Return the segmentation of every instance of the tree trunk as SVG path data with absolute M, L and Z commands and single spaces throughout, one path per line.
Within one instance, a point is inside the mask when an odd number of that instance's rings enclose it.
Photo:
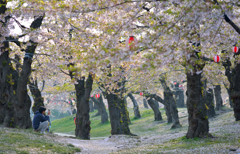
M 134 108 L 132 109 L 134 109 L 134 113 L 135 117 L 133 118 L 141 118 L 140 111 L 139 112 L 139 107 L 136 100 L 132 94 L 133 93 L 128 93 L 128 95 L 132 101 L 133 103 Z
M 100 104 L 98 104 L 98 103 L 93 101 L 94 105 L 93 109 L 94 108 L 96 111 L 97 109 L 97 113 L 92 117 L 99 116 L 101 115 L 100 110 Z M 92 98 L 94 97 L 90 97 Z M 91 100 L 92 100 L 93 99 L 91 99 Z
M 182 127 L 180 124 L 179 119 L 178 112 L 175 100 L 173 96 L 173 93 L 168 86 L 166 82 L 166 79 L 163 75 L 160 79 L 160 81 L 164 89 L 164 102 L 167 107 L 169 104 L 171 114 L 173 119 L 173 126 L 172 124 L 171 129 Z M 168 115 L 170 116 L 169 113 Z
M 224 66 L 226 71 L 225 73 L 229 79 L 229 76 L 230 76 L 233 82 L 231 86 L 231 82 L 229 81 L 230 82 L 230 86 L 229 90 L 230 92 L 230 96 L 229 100 L 231 97 L 233 104 L 234 113 L 235 119 L 236 121 L 240 120 L 240 79 L 239 81 L 240 75 L 240 66 L 239 61 L 237 58 L 235 62 L 237 63 L 237 64 L 234 70 L 230 71 L 229 72 L 231 64 L 226 67 L 225 65 Z M 225 21 L 233 27 L 238 34 L 240 34 L 240 29 L 224 12 L 224 17 Z M 239 51 L 236 55 L 239 55 L 240 53 Z M 230 60 L 228 58 L 228 60 L 227 62 Z M 228 67 L 228 72 L 227 70 Z M 228 75 L 229 74 L 230 74 L 232 75 Z M 232 85 L 232 89 L 231 87 Z M 232 73 L 229 73 L 230 72 Z
M 215 97 L 216 103 L 216 110 L 220 110 L 223 105 L 223 101 L 221 95 L 221 86 L 220 85 L 216 85 L 214 88 Z
M 41 92 L 38 87 L 38 83 L 37 80 L 32 81 L 34 82 L 29 82 L 29 88 L 33 97 L 34 101 L 34 103 L 32 107 L 32 110 L 34 113 L 39 110 L 40 106 L 44 106 L 44 99 L 41 94 Z
M 176 90 L 175 93 L 175 98 L 177 102 L 177 107 L 182 108 L 184 107 L 184 91 L 182 90 Z
M 9 41 L 7 40 L 2 44 L 0 44 L 1 51 L 0 60 L 0 68 L 1 86 L 0 91 L 1 103 L 0 101 L 1 107 L 0 120 L 3 124 L 3 126 L 12 127 L 16 127 L 24 129 L 32 127 L 30 116 L 30 111 L 31 101 L 29 96 L 27 93 L 27 85 L 31 71 L 32 57 L 38 44 L 29 39 L 30 46 L 28 44 L 25 50 L 25 55 L 22 67 L 22 72 L 21 70 L 19 78 L 18 76 L 18 72 L 14 70 L 10 61 L 9 54 Z M 30 28 L 33 29 L 37 29 L 41 26 L 44 15 L 37 18 L 31 23 Z M 1 2 L 0 14 L 5 13 L 4 9 L 7 5 L 2 5 L 3 3 L 7 3 L 7 1 Z
M 228 92 L 229 100 L 229 104 L 232 109 L 233 107 L 233 103 L 231 97 L 230 91 L 229 88 L 226 88 L 227 92 Z
M 160 108 L 159 102 L 158 101 L 154 99 L 154 101 L 157 107 Z
M 14 108 L 16 97 L 15 92 L 17 88 L 18 73 L 14 70 L 13 71 L 12 65 L 10 61 L 9 54 L 9 42 L 6 42 L 2 43 L 1 41 L 0 46 L 0 53 L 1 51 L 0 58 L 0 107 L 0 124 L 3 124 L 3 126 L 8 127 L 15 127 L 16 125 L 14 114 Z M 7 1 L 0 1 L 0 15 L 3 15 L 7 9 L 6 7 Z M 1 22 L 1 25 L 3 29 L 8 26 Z M 1 35 L 2 31 L 1 30 L 0 35 L 2 38 L 3 36 Z
M 161 121 L 162 119 L 161 113 L 159 109 L 152 98 L 150 98 L 147 100 L 149 105 L 152 109 L 154 111 L 155 121 Z
M 93 108 L 94 110 L 98 110 L 98 106 L 93 102 Z M 99 111 L 97 114 L 99 114 L 95 116 L 101 115 L 100 114 Z M 94 96 L 93 95 L 93 97 L 94 97 Z
M 187 134 L 186 135 L 187 138 L 202 137 L 211 136 L 211 134 L 209 134 L 209 124 L 207 114 L 207 110 L 205 105 L 204 102 L 201 90 L 202 86 L 201 79 L 201 72 L 200 74 L 192 73 L 187 73 L 187 101 L 188 117 L 188 121 L 189 125 Z
M 108 121 L 108 115 L 104 104 L 103 101 L 102 95 L 101 94 L 99 99 L 94 98 L 96 97 L 91 97 L 91 99 L 94 103 L 98 104 L 99 109 L 98 107 L 98 109 L 101 116 L 101 122 L 102 124 Z
M 148 109 L 149 108 L 147 102 L 146 98 L 143 98 L 143 100 L 144 108 Z
M 203 87 L 202 91 L 203 89 L 202 94 L 203 92 L 204 105 L 205 105 L 207 110 L 207 114 L 208 118 L 211 118 L 215 116 L 215 109 L 214 102 L 213 89 L 211 88 L 210 87 L 207 91 L 207 81 L 206 78 L 203 82 Z
M 2 47 L 1 50 L 2 52 L 4 49 L 5 53 L 4 51 L 0 56 L 0 102 L 0 124 L 3 124 L 3 126 L 8 127 L 16 127 L 16 123 L 17 119 L 15 119 L 14 114 L 15 114 L 14 109 L 14 107 L 16 103 L 16 94 L 15 92 L 17 89 L 18 73 L 14 70 L 12 69 L 12 65 L 9 58 L 9 51 L 7 51 L 7 45 L 5 43 L 5 48 Z
M 125 102 L 123 97 L 116 94 L 110 93 L 111 94 L 106 93 L 106 97 L 108 101 L 109 112 L 111 125 L 111 133 L 112 135 L 121 134 L 131 135 L 131 133 L 129 127 L 129 114 L 127 110 L 127 107 L 126 102 Z
M 206 90 L 205 99 L 207 110 L 208 118 L 211 118 L 215 116 L 214 102 L 213 89 L 209 89 L 207 92 Z
M 172 124 L 171 129 L 182 127 L 180 124 L 179 119 L 178 112 L 175 100 L 173 96 L 173 93 L 169 91 L 170 89 L 167 91 L 169 92 L 164 92 L 164 101 L 166 105 L 169 105 L 173 121 L 173 126 Z
M 93 102 L 91 98 L 89 101 L 89 104 L 90 112 L 93 112 L 94 111 L 93 106 Z
M 27 92 L 27 86 L 31 72 L 31 68 L 32 60 L 29 58 L 24 58 L 24 60 L 21 73 L 20 72 L 20 76 L 18 80 L 17 93 L 16 91 L 17 98 L 17 102 L 14 107 L 15 107 L 16 116 L 17 120 L 16 126 L 17 126 L 20 128 L 28 128 L 32 127 L 30 116 L 30 112 L 31 102 Z M 37 44 L 33 42 L 32 41 L 32 45 L 27 47 L 26 52 L 27 53 L 31 53 L 33 54 L 37 46 Z
M 235 75 L 233 81 L 233 91 L 231 93 L 231 98 L 233 102 L 233 106 L 234 112 L 235 120 L 238 121 L 240 120 L 240 64 L 238 63 L 235 68 L 235 72 L 236 70 Z
M 89 140 L 90 138 L 90 128 L 91 130 L 90 123 L 91 123 L 89 119 L 90 119 L 89 112 L 89 104 L 90 94 L 92 90 L 92 88 L 93 80 L 92 75 L 89 74 L 87 79 L 85 83 L 85 79 L 83 76 L 82 78 L 77 80 L 77 84 L 75 84 L 76 95 L 77 101 L 77 109 L 76 120 L 76 124 L 75 135 L 81 139 L 84 139 Z M 72 72 L 70 72 L 70 75 L 72 79 L 73 77 Z
M 167 104 L 167 102 L 164 106 L 166 117 L 167 115 L 167 123 L 172 123 L 172 116 L 170 108 L 170 104 Z
M 128 103 L 127 105 L 127 99 L 128 95 L 125 95 L 124 97 L 124 101 L 127 107 Z M 129 117 L 129 124 L 131 124 L 131 121 Z
M 222 62 L 224 63 L 222 63 L 225 68 L 225 77 L 226 75 L 230 84 L 230 85 L 228 88 L 225 84 L 225 87 L 227 90 L 229 97 L 229 101 L 230 107 L 233 107 L 233 101 L 231 97 L 231 93 L 233 90 L 233 86 L 234 74 L 236 74 L 235 69 L 236 68 L 231 69 L 231 65 L 232 65 L 230 61 L 230 58 L 228 58 L 224 61 Z

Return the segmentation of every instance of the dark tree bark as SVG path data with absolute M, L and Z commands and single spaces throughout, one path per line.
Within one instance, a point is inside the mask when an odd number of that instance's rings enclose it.
M 179 107 L 185 107 L 184 98 L 184 90 L 180 90 L 182 91 L 179 91 Z
M 93 108 L 94 110 L 98 110 L 98 106 L 93 102 Z M 100 115 L 99 111 L 95 116 L 99 116 Z
M 152 98 L 150 98 L 147 100 L 149 105 L 152 109 L 154 112 L 155 121 L 161 121 L 162 119 L 161 113 L 159 109 L 156 104 Z
M 89 106 L 90 94 L 92 90 L 93 79 L 91 74 L 89 74 L 87 79 L 85 83 L 85 77 L 81 77 L 81 79 L 77 79 L 77 84 L 75 84 L 76 95 L 77 103 L 77 109 L 76 120 L 76 124 L 75 135 L 81 139 L 84 139 L 89 140 L 90 138 L 90 129 L 91 131 L 90 123 L 91 123 L 89 119 L 90 119 L 89 112 Z M 71 71 L 70 72 L 70 76 L 72 80 L 74 76 Z
M 230 75 L 229 75 L 233 80 L 233 84 L 230 83 L 230 87 L 229 89 L 230 93 L 230 97 L 229 100 L 231 97 L 233 104 L 234 113 L 235 119 L 236 121 L 240 120 L 240 79 L 239 81 L 240 73 L 240 65 L 238 61 L 238 60 L 235 61 L 236 67 L 230 72 L 228 72 L 228 74 L 232 74 Z M 225 21 L 233 27 L 238 34 L 240 34 L 240 28 L 225 14 L 227 13 L 224 13 L 224 17 Z M 225 71 L 226 74 L 227 72 L 227 68 L 230 68 L 229 64 L 226 68 L 225 66 L 226 73 Z M 238 55 L 240 54 L 239 50 L 238 53 L 233 56 Z M 216 0 L 217 4 L 219 5 L 219 4 Z M 229 78 L 228 75 L 226 76 Z
M 120 134 L 133 135 L 135 135 L 130 132 L 129 125 L 130 118 L 129 120 L 129 114 L 127 108 L 127 103 L 124 99 L 124 93 L 126 92 L 125 85 L 126 80 L 124 76 L 120 76 L 120 79 L 113 84 L 117 84 L 111 90 L 107 90 L 110 88 L 106 88 L 106 87 L 110 86 L 105 83 L 100 83 L 100 89 L 104 95 L 108 102 L 109 113 L 110 117 L 111 129 L 111 134 L 114 135 Z M 107 77 L 111 77 L 112 76 L 111 69 L 111 65 L 108 65 L 107 68 Z M 120 67 L 119 70 L 120 72 L 124 72 L 124 68 Z M 106 90 L 102 90 L 103 87 Z
M 169 92 L 164 92 L 164 100 L 167 107 L 168 108 L 170 108 L 170 110 L 172 117 L 173 121 L 173 125 L 171 127 L 172 129 L 182 127 L 180 124 L 178 113 L 177 107 L 174 99 L 173 94 L 172 92 L 168 91 Z
M 184 92 L 181 86 L 180 88 L 179 85 L 180 85 L 177 81 L 176 84 L 172 87 L 174 87 L 174 92 L 175 98 L 177 105 L 177 107 L 181 107 L 180 108 L 184 107 Z
M 221 86 L 219 85 L 217 85 L 214 87 L 214 91 L 216 103 L 216 110 L 220 110 L 221 109 L 223 105 L 223 101 L 221 95 Z
M 124 97 L 124 101 L 127 107 L 128 103 L 127 105 L 127 99 L 128 95 L 125 95 Z M 129 117 L 129 124 L 131 124 L 131 121 Z
M 160 108 L 159 102 L 158 101 L 154 99 L 154 101 L 157 107 Z
M 170 107 L 170 110 L 172 117 L 173 121 L 173 125 L 171 127 L 172 129 L 182 127 L 180 124 L 178 113 L 178 112 L 175 100 L 173 96 L 173 93 L 167 85 L 165 77 L 161 77 L 160 80 L 161 83 L 164 89 L 164 102 L 166 107 L 167 105 L 166 109 L 169 109 Z M 169 113 L 168 114 L 167 116 L 171 116 L 170 115 Z M 170 122 L 170 117 L 168 117 L 168 118 Z M 166 113 L 167 115 L 167 112 L 170 112 L 168 111 L 166 111 Z
M 94 105 L 93 109 L 94 108 L 96 111 L 97 109 L 97 113 L 92 117 L 99 116 L 101 115 L 100 110 L 100 104 L 98 104 L 98 103 L 93 101 Z M 94 97 L 90 97 L 92 98 Z M 93 99 L 91 99 L 91 100 L 92 100 Z
M 166 104 L 165 106 L 164 104 L 165 113 L 167 117 L 167 123 L 172 123 L 172 116 L 170 106 L 170 104 Z
M 0 56 L 0 75 L 1 79 L 0 95 L 1 99 L 0 103 L 1 105 L 0 107 L 2 112 L 0 114 L 0 122 L 3 123 L 3 126 L 12 127 L 16 127 L 24 129 L 32 127 L 30 116 L 30 111 L 31 101 L 29 96 L 27 93 L 27 86 L 31 72 L 32 57 L 38 44 L 30 39 L 29 41 L 30 45 L 27 46 L 25 50 L 25 55 L 24 59 L 22 67 L 22 70 L 19 75 L 18 72 L 14 70 L 10 61 L 9 54 L 9 42 L 8 38 L 4 38 L 6 39 L 3 44 L 0 44 L 0 49 L 2 53 Z M 35 19 L 29 27 L 33 30 L 37 29 L 41 26 L 44 15 Z M 6 5 L 7 1 L 0 1 L 0 14 L 5 13 L 6 9 Z M 5 27 L 5 25 L 8 22 L 2 23 Z M 26 56 L 26 55 L 30 55 L 30 57 Z
M 90 112 L 93 112 L 94 111 L 93 106 L 93 102 L 90 98 L 89 103 Z
M 17 97 L 17 102 L 15 105 L 15 111 L 17 114 L 17 115 L 18 119 L 16 125 L 20 128 L 30 128 L 31 126 L 30 112 L 31 102 L 29 97 L 27 93 L 27 86 L 31 72 L 31 67 L 32 61 L 30 58 L 26 58 L 25 56 L 22 69 L 20 76 L 18 80 L 17 93 L 16 91 Z M 37 46 L 37 43 L 35 43 L 30 40 L 30 41 L 32 45 L 27 47 L 26 51 L 24 52 L 29 53 L 34 53 Z M 18 116 L 18 115 L 22 115 L 20 116 Z
M 231 65 L 232 65 L 229 59 L 230 58 L 226 59 L 227 60 L 223 62 L 223 66 L 225 67 L 225 75 L 227 76 L 228 80 L 230 83 L 230 87 L 226 89 L 228 90 L 230 106 L 232 101 L 234 113 L 235 119 L 236 121 L 240 120 L 240 89 L 237 87 L 240 86 L 239 80 L 240 74 L 240 64 L 238 63 L 235 68 L 231 69 Z M 234 62 L 237 63 L 237 61 Z
M 125 102 L 123 97 L 121 96 L 115 95 L 117 94 L 109 93 L 111 94 L 106 94 L 106 97 L 108 101 L 109 110 L 111 126 L 111 133 L 112 135 L 121 134 L 131 135 L 131 133 L 129 127 L 129 114 L 127 110 L 127 107 L 126 102 Z
M 229 97 L 228 101 L 229 99 L 229 104 L 231 108 L 233 108 L 233 104 L 232 100 L 230 96 L 230 92 L 229 88 L 225 87 L 228 93 Z
M 140 111 L 139 112 L 139 107 L 136 100 L 132 94 L 133 93 L 128 93 L 129 98 L 131 99 L 133 103 L 133 107 L 135 118 L 141 118 Z
M 1 46 L 1 51 L 3 51 L 4 49 L 5 52 L 1 54 L 0 59 L 0 105 L 0 124 L 3 124 L 3 126 L 8 127 L 16 127 L 16 121 L 15 117 L 14 106 L 16 101 L 16 97 L 17 83 L 19 77 L 17 72 L 12 68 L 12 65 L 9 58 L 8 44 L 4 44 L 4 48 L 2 47 Z
M 202 137 L 210 136 L 211 138 L 211 134 L 209 134 L 209 124 L 207 115 L 207 111 L 206 107 L 204 103 L 203 95 L 201 91 L 203 87 L 201 80 L 201 73 L 198 74 L 194 72 L 195 73 L 189 73 L 191 72 L 187 73 L 187 100 L 188 118 L 189 128 L 188 126 L 187 138 Z
M 182 90 L 176 90 L 175 92 L 175 96 L 177 104 L 177 107 L 182 108 L 184 107 L 184 91 Z
M 235 68 L 236 72 L 236 74 L 234 74 L 233 87 L 233 91 L 231 93 L 231 98 L 233 102 L 233 106 L 234 112 L 235 120 L 238 121 L 240 120 L 240 64 L 238 63 Z
M 226 88 L 229 95 L 229 99 L 230 107 L 233 107 L 233 101 L 231 97 L 231 93 L 233 90 L 233 84 L 234 76 L 236 73 L 236 72 L 235 68 L 231 69 L 231 65 L 232 65 L 230 61 L 230 58 L 227 58 L 226 60 L 222 62 L 222 63 L 225 68 L 225 77 L 226 75 L 230 84 L 230 85 L 228 88 L 225 84 L 225 88 Z
M 14 108 L 16 97 L 16 93 L 18 77 L 18 72 L 14 70 L 10 61 L 9 54 L 9 42 L 5 41 L 4 43 L 0 42 L 0 53 L 1 51 L 0 60 L 0 109 L 0 124 L 3 124 L 3 126 L 10 127 L 15 127 L 16 125 L 14 114 Z M 7 9 L 6 6 L 8 1 L 4 1 L 0 0 L 0 15 L 3 15 Z M 2 28 L 3 27 L 7 26 L 6 23 L 1 23 Z M 1 34 L 3 32 L 0 32 L 0 36 L 0 37 L 4 37 Z
M 95 97 L 91 97 L 91 99 L 94 103 L 98 104 L 99 109 L 98 107 L 98 109 L 101 116 L 101 122 L 102 124 L 108 121 L 108 115 L 104 104 L 103 101 L 102 95 L 100 95 L 100 98 L 96 99 Z
M 205 99 L 205 100 L 207 108 L 207 112 L 208 118 L 211 118 L 215 116 L 216 114 L 215 113 L 214 98 L 213 93 L 213 89 L 210 88 L 207 92 L 206 90 Z
M 176 120 L 171 127 L 171 129 L 179 127 L 181 127 L 181 126 L 178 119 L 179 119 L 178 114 L 177 108 L 175 103 L 171 103 L 171 102 L 175 102 L 175 100 L 174 100 L 172 92 L 168 93 L 169 92 L 164 92 L 164 100 L 159 96 L 155 94 L 145 94 L 146 97 L 154 98 L 154 99 L 163 104 L 164 104 L 164 106 L 168 122 L 169 123 L 173 122 L 172 121 L 172 118 L 175 118 Z M 172 114 L 173 113 L 175 114 Z
M 91 99 L 90 99 L 93 103 L 93 110 L 97 110 L 97 112 L 93 117 L 98 116 L 102 115 L 100 113 L 99 107 L 100 108 L 99 104 L 95 102 Z M 91 96 L 91 98 L 93 97 L 95 96 Z
M 162 105 L 163 103 L 165 107 L 166 105 L 163 99 L 159 96 L 155 94 L 153 94 L 145 93 L 144 96 L 148 99 L 147 101 L 150 107 L 153 109 L 155 117 L 155 121 L 159 121 L 162 120 L 161 112 L 160 111 L 155 102 L 155 100 L 162 103 Z
M 211 118 L 215 116 L 215 109 L 214 100 L 213 89 L 211 88 L 210 87 L 207 91 L 207 81 L 206 79 L 201 83 L 203 83 L 202 86 L 202 90 L 204 102 L 204 104 L 207 110 L 207 114 L 208 118 Z
M 143 100 L 144 108 L 148 109 L 149 108 L 147 102 L 146 98 L 143 98 Z
M 37 80 L 33 80 L 32 83 L 30 80 L 29 84 L 29 88 L 31 92 L 32 96 L 33 94 L 34 103 L 32 107 L 32 110 L 34 113 L 39 110 L 40 106 L 44 106 L 44 99 L 41 94 L 41 92 L 38 87 L 38 83 Z

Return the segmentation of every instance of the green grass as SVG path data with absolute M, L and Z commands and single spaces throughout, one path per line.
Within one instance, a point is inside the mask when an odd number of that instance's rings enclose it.
M 73 146 L 61 144 L 53 140 L 48 136 L 52 134 L 48 134 L 46 138 L 46 136 L 39 133 L 34 132 L 32 129 L 25 130 L 6 128 L 0 127 L 0 153 L 18 153 L 25 154 L 34 152 L 49 153 L 73 153 L 82 151 L 80 149 Z
M 184 136 L 177 139 L 174 139 L 164 143 L 156 145 L 151 145 L 133 149 L 126 151 L 128 150 L 119 151 L 119 153 L 170 153 L 224 153 L 228 152 L 230 147 L 239 147 L 240 142 L 239 137 L 239 135 L 235 137 L 234 138 L 233 134 L 229 134 L 227 135 L 219 136 L 216 138 L 200 138 L 188 139 Z
M 223 108 L 221 113 L 214 118 L 209 119 L 210 128 L 214 130 L 212 133 L 216 138 L 206 138 L 202 139 L 200 138 L 188 139 L 185 137 L 188 127 L 188 121 L 187 112 L 186 108 L 179 108 L 178 110 L 179 112 L 180 122 L 183 127 L 174 130 L 170 129 L 171 125 L 167 123 L 167 118 L 164 109 L 160 109 L 163 119 L 162 121 L 154 121 L 154 114 L 152 109 L 140 109 L 141 117 L 142 118 L 136 119 L 134 117 L 133 109 L 128 108 L 129 113 L 131 121 L 131 123 L 129 126 L 132 133 L 141 136 L 143 140 L 148 140 L 150 138 L 149 142 L 145 142 L 144 144 L 140 142 L 134 143 L 135 147 L 125 150 L 119 151 L 116 153 L 228 153 L 230 147 L 239 147 L 240 143 L 240 135 L 239 131 L 234 128 L 240 123 L 234 121 L 232 109 L 227 108 Z M 111 135 L 110 132 L 111 127 L 109 122 L 103 124 L 99 124 L 101 116 L 95 117 L 91 117 L 96 114 L 96 111 L 90 114 L 91 118 L 91 139 L 94 139 L 94 137 L 106 137 Z M 52 124 L 53 131 L 56 132 L 69 133 L 74 134 L 75 126 L 73 120 L 73 115 L 65 118 L 53 121 Z M 168 135 L 172 137 L 163 141 L 161 137 L 163 135 Z M 181 137 L 174 137 L 175 134 L 182 134 Z M 63 128 L 58 128 L 61 126 Z M 158 136 L 155 138 L 153 137 Z
M 91 119 L 90 118 L 91 124 L 91 137 L 98 137 L 109 136 L 111 135 L 110 132 L 111 129 L 110 122 L 107 122 L 103 124 L 100 124 L 101 121 L 100 116 L 95 117 L 91 117 L 97 113 L 97 111 L 93 111 L 95 112 L 90 113 Z M 76 115 L 72 115 L 64 118 L 52 121 L 51 127 L 51 131 L 61 133 L 65 133 L 73 135 L 75 134 L 75 126 L 73 118 Z
M 194 153 L 198 154 L 207 153 L 211 154 L 212 153 L 229 153 L 230 146 L 231 147 L 239 148 L 240 146 L 240 135 L 238 127 L 240 123 L 239 121 L 235 121 L 233 116 L 232 115 L 232 109 L 222 109 L 224 110 L 228 110 L 224 113 L 215 117 L 216 118 L 212 118 L 209 120 L 210 126 L 210 128 L 214 128 L 215 131 L 211 133 L 214 137 L 215 138 L 199 138 L 187 139 L 185 135 L 181 137 L 172 139 L 169 140 L 161 143 L 158 143 L 158 141 L 143 145 L 135 147 L 130 150 L 124 150 L 117 152 L 122 154 L 127 153 L 183 153 Z M 187 128 L 183 128 L 187 126 L 188 125 L 182 121 L 183 126 L 184 127 L 175 131 L 180 133 L 182 129 L 183 131 L 181 132 L 187 132 Z M 173 134 L 172 130 L 165 130 L 164 133 L 169 135 Z
M 130 129 L 133 134 L 141 135 L 145 135 L 150 133 L 154 133 L 158 132 L 159 133 L 163 133 L 164 130 L 168 130 L 171 126 L 171 124 L 167 124 L 166 121 L 166 117 L 164 109 L 160 109 L 160 111 L 164 120 L 160 121 L 154 121 L 154 113 L 152 109 L 145 109 L 141 108 L 140 110 L 141 118 L 137 119 L 134 118 L 134 113 L 132 108 L 128 108 L 131 124 L 129 125 Z M 100 124 L 101 120 L 101 116 L 93 117 L 97 112 L 98 111 L 93 111 L 95 112 L 90 113 L 91 128 L 90 137 L 106 137 L 111 135 L 110 133 L 111 127 L 110 122 L 104 123 L 105 124 Z M 52 125 L 51 130 L 52 131 L 56 133 L 64 133 L 74 135 L 75 133 L 75 125 L 73 119 L 73 117 L 76 115 L 72 115 L 64 118 L 52 121 Z M 186 108 L 182 108 L 178 110 L 181 111 L 186 111 Z M 165 128 L 161 130 L 158 129 L 161 127 L 163 126 L 167 128 Z

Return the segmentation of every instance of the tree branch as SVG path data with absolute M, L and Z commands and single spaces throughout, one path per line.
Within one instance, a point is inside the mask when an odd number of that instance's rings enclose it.
M 224 17 L 225 21 L 231 25 L 235 30 L 239 35 L 240 33 L 240 29 L 227 15 L 225 11 L 224 13 Z M 217 0 L 214 0 L 215 3 L 220 6 L 220 5 Z
M 224 17 L 225 21 L 231 25 L 235 30 L 239 35 L 240 33 L 240 28 L 227 16 L 225 12 L 224 14 Z
M 45 80 L 43 80 L 43 84 L 42 86 L 41 93 L 44 89 L 45 83 Z
M 66 75 L 71 76 L 71 73 L 69 73 L 69 74 L 65 72 L 61 69 L 59 70 Z
M 12 20 L 13 18 L 14 20 L 18 25 L 21 29 L 30 29 L 24 26 L 17 20 L 13 17 L 11 15 Z

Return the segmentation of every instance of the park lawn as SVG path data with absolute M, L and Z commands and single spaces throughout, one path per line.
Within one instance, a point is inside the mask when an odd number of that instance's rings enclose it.
M 69 144 L 64 144 L 57 142 L 53 139 L 54 135 L 49 133 L 46 135 L 44 135 L 40 133 L 34 132 L 33 129 L 26 129 L 26 130 L 14 128 L 8 128 L 0 126 L 0 153 L 19 153 L 23 154 L 34 153 L 69 153 L 69 154 L 78 152 L 82 151 L 78 148 L 75 148 L 73 145 Z
M 223 108 L 223 113 L 217 115 L 216 117 L 209 119 L 210 126 L 210 132 L 215 138 L 198 138 L 196 137 L 192 139 L 186 139 L 185 133 L 180 137 L 174 139 L 170 139 L 162 142 L 156 139 L 156 141 L 152 141 L 148 144 L 142 144 L 133 148 L 125 150 L 121 150 L 115 153 L 127 154 L 131 153 L 143 153 L 141 154 L 150 153 L 164 153 L 173 154 L 178 153 L 191 154 L 193 153 L 200 154 L 204 153 L 209 154 L 215 153 L 220 154 L 225 153 L 229 153 L 231 148 L 235 148 L 236 149 L 240 148 L 240 131 L 239 129 L 240 121 L 235 121 L 233 114 L 232 109 L 227 108 Z M 183 129 L 177 130 L 170 132 L 166 131 L 165 135 L 169 135 L 169 136 L 184 132 L 187 132 L 187 126 L 185 129 L 183 125 Z M 148 138 L 149 136 L 145 137 Z
M 133 114 L 133 108 L 128 110 L 130 115 L 131 123 L 129 126 L 132 133 L 140 136 L 141 140 L 139 143 L 133 143 L 136 148 L 132 147 L 131 149 L 121 150 L 115 153 L 183 153 L 229 153 L 229 149 L 232 147 L 239 148 L 240 146 L 240 142 L 239 121 L 235 121 L 233 115 L 233 111 L 229 108 L 225 107 L 220 111 L 216 111 L 217 115 L 213 118 L 209 119 L 210 129 L 210 133 L 216 138 L 202 138 L 186 139 L 185 135 L 188 129 L 188 123 L 187 108 L 178 108 L 179 117 L 182 127 L 175 129 L 170 129 L 171 125 L 167 123 L 167 118 L 164 109 L 160 109 L 163 119 L 162 121 L 154 121 L 154 115 L 152 109 L 145 109 L 141 108 L 140 111 L 142 117 L 138 119 L 135 119 Z M 91 117 L 91 130 L 90 139 L 99 139 L 96 137 L 107 137 L 111 135 L 110 132 L 111 127 L 109 122 L 104 124 L 100 124 L 100 116 L 92 117 L 97 112 L 90 113 Z M 58 132 L 65 133 L 74 135 L 74 129 L 73 115 L 65 118 L 53 121 L 52 126 L 52 132 Z
M 148 109 L 140 108 L 140 110 L 141 118 L 137 119 L 134 118 L 134 114 L 133 109 L 129 108 L 128 107 L 129 115 L 131 120 L 131 124 L 129 125 L 130 129 L 133 134 L 142 135 L 152 134 L 157 133 L 162 133 L 166 130 L 168 130 L 171 126 L 171 124 L 167 124 L 167 117 L 166 117 L 164 109 L 161 108 L 160 111 L 162 114 L 163 120 L 159 122 L 154 121 L 154 113 L 152 109 Z M 103 124 L 100 124 L 101 120 L 101 116 L 92 117 L 98 112 L 96 111 L 90 113 L 91 129 L 90 136 L 93 140 L 96 137 L 106 137 L 110 136 L 111 126 L 109 121 Z M 54 133 L 62 133 L 74 135 L 75 133 L 75 126 L 73 118 L 76 115 L 72 115 L 61 119 L 59 119 L 52 121 L 51 131 Z M 186 112 L 186 108 L 178 108 L 179 112 Z M 160 126 L 164 126 L 164 129 L 158 129 L 162 127 Z

